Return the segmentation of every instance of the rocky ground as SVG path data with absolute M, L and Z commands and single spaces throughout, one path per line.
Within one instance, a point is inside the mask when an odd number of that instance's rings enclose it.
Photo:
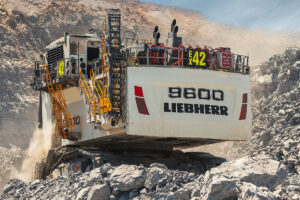
M 246 157 L 233 161 L 224 163 L 218 167 L 215 167 L 203 174 L 197 174 L 186 171 L 173 170 L 169 169 L 164 165 L 159 163 L 154 163 L 147 167 L 140 165 L 125 165 L 113 166 L 109 163 L 104 164 L 99 167 L 84 173 L 80 172 L 76 172 L 69 176 L 62 176 L 55 178 L 47 178 L 45 181 L 37 180 L 27 183 L 25 183 L 18 179 L 13 179 L 6 185 L 2 199 L 74 199 L 78 200 L 85 199 L 91 200 L 102 199 L 132 199 L 136 200 L 157 199 L 179 199 L 177 200 L 201 199 L 299 199 L 300 191 L 299 175 L 290 173 L 287 167 L 278 161 L 273 160 L 267 157 L 258 156 L 254 158 Z

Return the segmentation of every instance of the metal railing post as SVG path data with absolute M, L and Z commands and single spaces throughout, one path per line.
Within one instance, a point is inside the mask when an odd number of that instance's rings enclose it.
M 147 65 L 149 65 L 149 48 L 147 48 L 146 59 Z

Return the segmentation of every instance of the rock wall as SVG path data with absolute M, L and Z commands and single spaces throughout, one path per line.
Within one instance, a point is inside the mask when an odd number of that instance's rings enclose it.
M 300 56 L 296 52 L 300 53 L 300 49 L 294 47 L 294 50 L 288 50 L 283 54 L 273 56 L 266 62 L 255 68 L 251 74 L 252 94 L 253 128 L 253 136 L 250 141 L 242 144 L 238 151 L 241 153 L 253 156 L 261 154 L 265 154 L 270 156 L 274 159 L 282 162 L 288 166 L 292 170 L 300 173 L 300 113 Z

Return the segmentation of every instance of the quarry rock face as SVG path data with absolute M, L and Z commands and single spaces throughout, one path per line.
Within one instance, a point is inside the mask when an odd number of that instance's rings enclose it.
M 278 160 L 285 164 L 291 170 L 299 174 L 300 158 L 300 125 L 299 121 L 300 105 L 300 68 L 297 64 L 300 60 L 300 55 L 297 54 L 300 48 L 293 48 L 280 55 L 275 55 L 266 62 L 254 69 L 251 76 L 252 88 L 253 133 L 254 134 L 250 141 L 242 144 L 238 151 L 242 153 L 254 156 L 261 154 L 268 155 L 275 160 Z

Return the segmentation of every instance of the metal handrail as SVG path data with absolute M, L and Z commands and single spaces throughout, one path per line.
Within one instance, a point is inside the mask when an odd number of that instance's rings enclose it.
M 73 124 L 72 119 L 68 110 L 66 103 L 65 98 L 63 94 L 61 85 L 59 82 L 56 86 L 56 91 L 54 88 L 47 64 L 41 66 L 44 73 L 43 75 L 47 86 L 50 97 L 51 102 L 52 104 L 52 108 L 55 115 L 56 123 L 56 128 L 62 138 L 67 139 L 69 135 L 70 134 L 74 134 L 72 133 L 73 129 Z M 65 133 L 65 127 L 68 129 L 69 133 Z
M 96 90 L 96 93 L 99 98 L 103 95 L 103 92 L 99 84 L 95 79 L 93 70 L 90 70 L 90 74 L 91 80 Z M 97 87 L 96 85 L 97 82 Z M 99 87 L 99 91 L 98 89 Z
M 184 56 L 184 49 L 177 48 L 163 47 L 165 48 L 157 47 L 149 47 L 151 48 L 147 48 L 144 52 L 145 55 L 135 55 L 133 56 L 129 54 L 129 61 L 135 60 L 135 62 L 139 59 L 141 59 L 138 61 L 144 61 L 142 62 L 138 62 L 139 65 L 161 65 L 166 66 L 170 65 L 175 66 L 187 68 L 188 67 L 184 63 L 188 62 L 188 58 Z M 212 66 L 216 64 L 216 60 L 212 60 L 212 57 L 213 53 L 223 53 L 221 52 L 213 52 L 209 50 L 210 61 L 210 65 L 206 69 L 220 71 L 228 70 L 232 72 L 239 73 L 248 74 L 249 71 L 246 71 L 249 69 L 248 62 L 248 56 L 245 56 L 231 53 L 229 54 L 233 55 L 232 64 L 233 67 L 229 68 Z M 174 57 L 174 55 L 172 58 L 172 51 L 177 51 L 178 56 Z M 153 51 L 159 52 L 155 55 L 157 56 L 152 56 L 151 53 Z M 242 59 L 238 62 L 237 56 L 241 56 Z M 173 60 L 173 62 L 168 64 L 168 60 Z M 181 58 L 179 57 L 179 53 L 181 53 Z M 161 56 L 161 54 L 163 50 L 163 56 Z M 153 62 L 153 59 L 157 60 L 155 61 L 157 62 Z M 137 63 L 130 63 L 132 64 L 136 64 Z M 130 59 L 133 57 L 135 59 Z
M 82 84 L 84 91 L 85 89 L 85 93 L 87 96 L 89 101 L 91 99 L 92 95 L 92 93 L 89 87 L 85 77 L 84 76 L 81 69 L 80 70 L 80 80 Z M 84 81 L 85 85 L 83 84 L 82 79 Z
M 109 104 L 109 106 L 108 104 L 109 111 L 112 106 L 111 102 L 107 95 L 103 95 L 103 93 L 99 84 L 95 79 L 93 70 L 90 71 L 91 79 L 92 81 L 96 90 L 96 92 L 98 96 L 99 100 L 103 99 L 103 97 L 107 99 Z M 98 87 L 101 93 L 101 95 L 99 94 Z M 100 107 L 102 106 L 100 101 L 99 105 Z
M 69 128 L 69 131 L 72 135 L 73 131 L 73 126 L 72 117 L 70 115 L 69 111 L 68 111 L 64 95 L 63 94 L 61 84 L 57 84 L 59 85 L 56 85 L 57 97 L 60 104 L 61 109 L 59 110 L 60 112 L 64 117 L 63 121 L 62 122 L 62 128 L 66 127 Z

